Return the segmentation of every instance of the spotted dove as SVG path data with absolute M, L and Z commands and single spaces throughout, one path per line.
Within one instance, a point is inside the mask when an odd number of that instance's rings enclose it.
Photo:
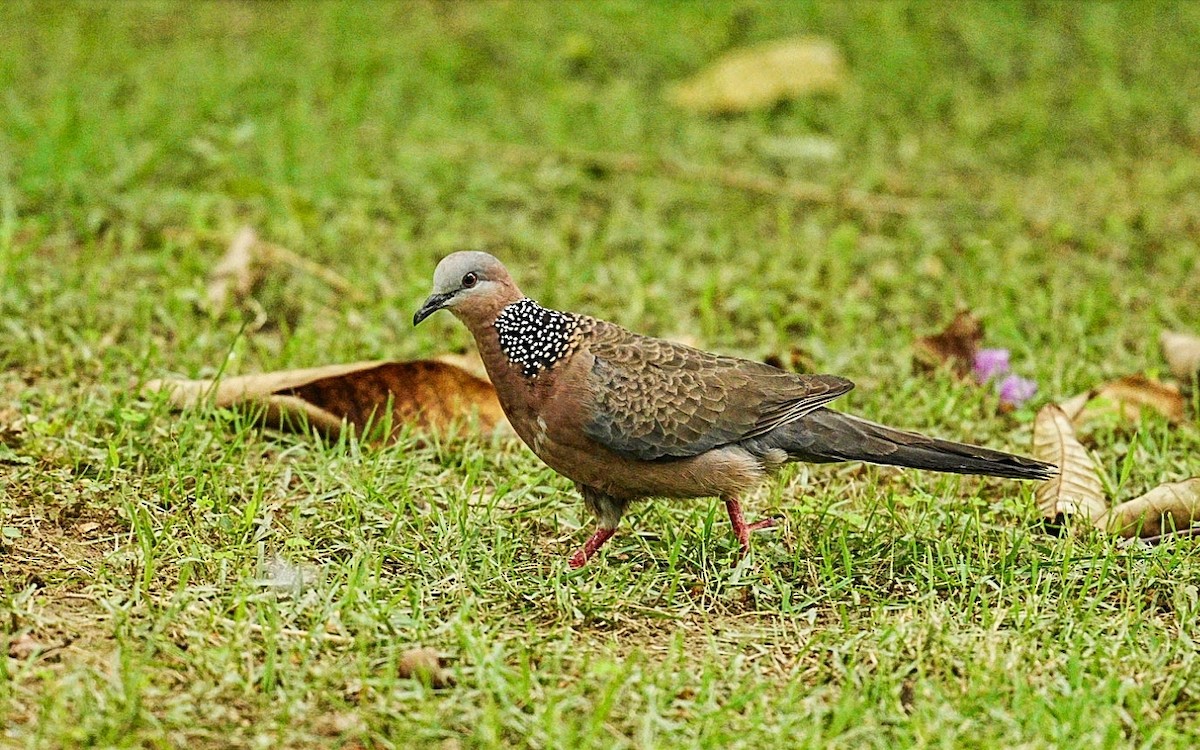
M 852 382 L 839 376 L 794 374 L 759 362 L 708 353 L 677 343 L 639 335 L 614 324 L 586 316 L 544 308 L 522 294 L 503 265 L 488 253 L 469 251 L 447 255 L 435 269 L 432 292 L 414 318 L 414 326 L 439 309 L 447 308 L 470 329 L 504 410 L 518 435 L 549 466 L 574 481 L 591 513 L 598 519 L 598 529 L 570 559 L 572 568 L 582 567 L 613 534 L 629 503 L 646 497 L 721 497 L 744 554 L 749 548 L 749 532 L 772 525 L 773 519 L 746 523 L 738 499 L 788 462 L 860 461 L 930 470 L 1021 479 L 1046 479 L 1056 474 L 1055 466 L 1002 452 L 897 430 L 823 407 L 853 388 Z

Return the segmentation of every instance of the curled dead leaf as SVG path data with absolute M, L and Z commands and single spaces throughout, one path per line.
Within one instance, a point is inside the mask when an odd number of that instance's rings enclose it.
M 1146 409 L 1159 413 L 1173 423 L 1183 420 L 1186 401 L 1179 388 L 1173 384 L 1161 382 L 1139 374 L 1125 377 L 1112 381 L 1063 402 L 1060 406 L 1075 426 L 1079 426 L 1093 419 L 1114 416 L 1121 420 L 1137 422 L 1141 419 Z
M 975 357 L 984 335 L 983 322 L 971 312 L 961 309 L 942 332 L 917 339 L 914 345 L 914 363 L 918 368 L 926 371 L 935 370 L 948 364 L 958 376 L 965 377 L 971 374 Z
M 147 382 L 145 392 L 167 391 L 170 403 L 177 408 L 190 408 L 206 403 L 221 407 L 241 407 L 260 410 L 267 425 L 291 429 L 307 423 L 327 435 L 337 435 L 349 423 L 361 433 L 388 417 L 384 412 L 390 401 L 393 437 L 408 422 L 426 429 L 443 429 L 474 413 L 484 431 L 510 430 L 491 383 L 449 363 L 428 360 L 404 361 L 372 361 L 226 378 L 219 381 L 168 379 Z
M 1149 537 L 1173 531 L 1186 529 L 1200 518 L 1200 476 L 1180 482 L 1164 484 L 1135 499 L 1120 504 L 1111 509 L 1104 521 L 1104 527 L 1112 533 L 1125 537 Z
M 813 93 L 835 91 L 842 85 L 845 75 L 843 58 L 836 45 L 827 40 L 813 37 L 797 37 L 779 40 L 733 51 L 721 57 L 689 79 L 677 84 L 668 91 L 668 99 L 677 106 L 695 111 L 710 113 L 746 112 L 770 107 L 779 102 Z
M 1200 376 L 1200 336 L 1178 332 L 1164 331 L 1160 336 L 1161 346 L 1171 372 L 1176 378 L 1188 382 Z
M 1055 522 L 1061 517 L 1078 515 L 1091 522 L 1101 518 L 1108 509 L 1097 467 L 1088 452 L 1076 438 L 1071 422 L 1061 408 L 1055 404 L 1048 404 L 1040 410 L 1035 418 L 1032 453 L 1034 458 L 1059 466 L 1059 474 L 1038 485 L 1035 495 L 1042 517 Z
M 401 656 L 398 665 L 398 675 L 402 678 L 411 678 L 420 680 L 435 688 L 443 688 L 452 686 L 455 682 L 454 676 L 444 668 L 442 660 L 437 651 L 431 648 L 416 648 L 405 651 Z
M 465 354 L 445 354 L 436 356 L 434 361 L 445 363 L 459 368 L 483 380 L 489 379 L 483 362 L 477 351 L 473 350 Z

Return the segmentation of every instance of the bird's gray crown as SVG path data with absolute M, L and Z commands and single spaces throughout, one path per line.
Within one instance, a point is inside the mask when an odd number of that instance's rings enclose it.
M 432 294 L 451 293 L 459 289 L 463 278 L 469 273 L 474 273 L 482 280 L 498 281 L 508 276 L 507 270 L 500 261 L 488 253 L 480 251 L 460 251 L 448 255 L 439 262 L 433 275 Z

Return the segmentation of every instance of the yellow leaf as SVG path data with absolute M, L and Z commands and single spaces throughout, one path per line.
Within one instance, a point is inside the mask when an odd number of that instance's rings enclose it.
M 838 48 L 830 41 L 812 37 L 798 37 L 775 41 L 730 52 L 717 60 L 691 78 L 676 85 L 668 92 L 668 99 L 677 106 L 695 111 L 712 113 L 752 111 L 769 107 L 781 101 L 812 93 L 838 90 L 844 79 L 844 63 Z

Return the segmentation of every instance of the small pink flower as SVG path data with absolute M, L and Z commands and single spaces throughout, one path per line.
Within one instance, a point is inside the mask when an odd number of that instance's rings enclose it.
M 1010 352 L 1006 349 L 981 349 L 976 352 L 973 362 L 974 375 L 979 382 L 984 383 L 994 378 L 1007 374 L 1010 369 Z
M 1010 375 L 999 382 L 998 387 L 1001 403 L 1017 407 L 1022 405 L 1036 394 L 1038 388 L 1035 381 L 1015 375 Z

